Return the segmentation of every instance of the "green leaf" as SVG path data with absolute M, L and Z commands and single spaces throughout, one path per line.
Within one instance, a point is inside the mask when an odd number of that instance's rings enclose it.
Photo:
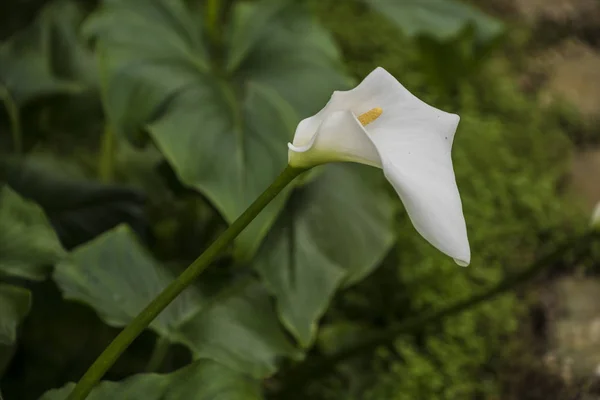
M 133 399 L 156 400 L 181 400 L 185 399 L 202 400 L 261 400 L 262 398 L 259 382 L 251 380 L 242 375 L 214 362 L 201 360 L 171 374 L 141 374 L 130 377 L 120 382 L 101 382 L 89 395 L 88 400 L 128 400 Z M 75 385 L 71 383 L 60 389 L 51 390 L 43 395 L 40 400 L 65 400 Z
M 49 38 L 47 43 L 51 69 L 55 75 L 71 82 L 76 81 L 80 89 L 85 87 L 92 88 L 97 87 L 98 73 L 93 53 L 86 45 L 80 36 L 80 27 L 87 14 L 83 7 L 71 0 L 55 0 L 48 3 L 42 11 L 39 18 L 48 34 Z
M 4 92 L 6 97 L 17 105 L 21 105 L 28 101 L 40 96 L 61 93 L 68 93 L 79 90 L 80 86 L 69 80 L 60 78 L 52 67 L 53 62 L 52 53 L 60 42 L 60 32 L 65 33 L 68 29 L 63 25 L 72 23 L 76 7 L 73 3 L 57 2 L 48 5 L 31 25 L 0 45 L 0 92 Z M 61 32 L 56 31 L 60 28 Z
M 170 341 L 183 343 L 191 349 L 195 358 L 209 358 L 235 369 L 262 378 L 275 372 L 279 358 L 285 356 L 298 357 L 299 353 L 289 341 L 264 290 L 254 281 L 239 293 L 230 293 L 227 298 L 214 301 L 208 291 L 192 286 L 179 296 L 151 323 L 150 328 Z M 66 298 L 81 301 L 93 307 L 107 324 L 114 326 L 124 326 L 146 306 L 175 276 L 172 272 L 153 259 L 139 243 L 128 228 L 121 226 L 74 250 L 70 261 L 58 264 L 55 269 L 54 278 Z
M 0 275 L 6 275 L 35 280 L 42 280 L 48 275 L 51 266 L 63 258 L 65 253 L 54 231 L 50 225 L 43 211 L 37 204 L 25 200 L 8 187 L 4 186 L 0 190 Z
M 268 287 L 276 297 L 279 313 L 284 324 L 303 346 L 308 347 L 314 339 L 318 320 L 323 314 L 336 290 L 342 285 L 349 285 L 361 280 L 377 266 L 391 246 L 394 239 L 392 228 L 393 207 L 382 189 L 380 171 L 355 165 L 333 165 L 327 167 L 323 175 L 318 179 L 297 190 L 291 198 L 288 212 L 280 217 L 258 253 L 255 266 Z
M 270 298 L 258 282 L 251 281 L 242 292 L 219 303 L 196 315 L 181 327 L 181 341 L 193 350 L 195 357 L 215 359 L 234 369 L 244 371 L 257 378 L 264 378 L 276 372 L 277 368 L 277 363 L 282 356 L 289 356 L 297 360 L 301 358 L 301 352 L 291 344 L 280 324 L 274 312 Z
M 184 182 L 191 182 L 210 199 L 230 223 L 239 216 L 269 185 L 287 164 L 286 144 L 293 129 L 289 115 L 290 111 L 285 109 L 286 103 L 270 89 L 253 83 L 240 112 L 240 120 L 231 120 L 226 96 L 202 98 L 199 92 L 191 91 L 175 100 L 166 116 L 150 126 L 150 130 L 155 140 Z M 272 224 L 285 202 L 289 189 L 286 189 L 265 208 L 237 240 L 237 244 L 248 254 L 252 252 Z M 202 127 L 202 132 L 191 131 L 188 127 Z M 197 107 L 205 102 L 202 108 Z M 233 108 L 239 106 L 232 103 Z
M 143 247 L 128 227 L 122 225 L 71 251 L 71 258 L 56 265 L 53 277 L 67 299 L 77 300 L 91 305 L 109 326 L 124 326 L 130 321 L 165 287 L 173 280 L 174 274 L 161 266 Z M 193 290 L 186 290 L 163 311 L 150 325 L 153 330 L 163 336 L 172 337 L 176 331 L 178 324 L 199 309 L 199 295 Z
M 73 167 L 73 163 L 60 163 L 53 157 L 34 156 L 25 159 L 13 160 L 4 164 L 7 182 L 16 192 L 40 205 L 47 215 L 63 246 L 69 249 L 86 242 L 121 223 L 128 223 L 141 237 L 148 237 L 148 224 L 144 213 L 145 197 L 143 193 L 131 187 L 120 185 L 107 185 L 88 180 L 81 174 L 72 173 L 68 168 Z
M 0 345 L 12 345 L 16 339 L 17 328 L 19 324 L 29 312 L 31 305 L 31 295 L 30 291 L 16 286 L 5 284 L 0 284 Z
M 248 2 L 240 2 L 234 10 L 234 17 L 231 26 L 232 41 L 228 50 L 229 64 L 238 65 L 234 72 L 239 83 L 256 82 L 276 90 L 285 101 L 290 103 L 298 116 L 294 123 L 319 111 L 330 97 L 334 90 L 348 89 L 354 84 L 353 80 L 340 72 L 344 68 L 339 50 L 330 34 L 293 1 L 264 0 L 255 5 Z M 269 16 L 268 20 L 263 20 L 264 16 Z
M 46 5 L 32 24 L 0 44 L 0 102 L 4 107 L 10 119 L 13 147 L 18 152 L 23 150 L 21 107 L 32 100 L 47 96 L 78 93 L 87 86 L 74 80 L 79 78 L 89 84 L 95 82 L 95 72 L 89 62 L 91 58 L 77 37 L 78 26 L 83 17 L 82 11 L 71 1 L 55 1 Z
M 322 327 L 319 331 L 317 342 L 319 349 L 325 354 L 332 355 L 352 347 L 364 340 L 367 335 L 374 335 L 375 331 L 371 328 L 359 323 L 347 321 L 329 323 Z
M 287 2 L 272 0 L 255 3 L 237 2 L 233 5 L 231 22 L 224 28 L 228 46 L 216 53 L 224 53 L 224 60 L 210 55 L 198 22 L 201 18 L 185 8 L 181 0 L 106 1 L 106 6 L 89 21 L 86 31 L 98 40 L 102 51 L 106 75 L 105 100 L 109 115 L 120 134 L 130 137 L 145 126 L 183 183 L 200 191 L 212 202 L 228 222 L 232 222 L 270 184 L 287 163 L 287 142 L 291 139 L 296 124 L 300 118 L 315 112 L 323 105 L 333 90 L 347 87 L 348 80 L 336 70 L 337 52 L 331 40 L 302 9 Z M 245 231 L 236 241 L 238 258 L 249 258 L 257 248 L 285 202 L 286 193 L 282 193 Z
M 502 23 L 494 18 L 489 16 L 472 6 L 457 0 L 364 0 L 375 9 L 388 18 L 409 36 L 428 35 L 440 40 L 450 39 L 458 34 L 466 25 L 471 24 L 475 27 L 477 39 L 483 43 L 497 37 L 504 29 Z

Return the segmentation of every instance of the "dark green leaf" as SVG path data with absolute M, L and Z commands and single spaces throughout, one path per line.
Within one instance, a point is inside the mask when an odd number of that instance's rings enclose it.
M 39 204 L 47 214 L 63 245 L 69 249 L 86 242 L 121 223 L 128 223 L 144 239 L 148 238 L 149 233 L 144 211 L 145 196 L 137 190 L 126 186 L 116 185 L 106 185 L 86 180 L 80 177 L 65 176 L 61 167 L 54 160 L 37 157 L 33 157 L 23 160 L 13 161 L 7 164 L 6 175 L 8 184 L 21 195 Z
M 88 87 L 96 87 L 98 73 L 93 53 L 87 48 L 80 36 L 80 27 L 86 15 L 81 6 L 72 0 L 53 0 L 42 11 L 39 20 L 45 24 L 45 28 L 49 37 L 48 41 L 50 64 L 52 70 L 56 76 L 69 80 L 76 80 L 79 84 Z
M 3 105 L 10 120 L 13 148 L 18 152 L 22 151 L 24 146 L 23 129 L 21 125 L 38 120 L 21 116 L 21 108 L 28 102 L 44 97 L 78 93 L 95 84 L 95 71 L 92 57 L 77 37 L 78 28 L 84 14 L 72 1 L 60 0 L 48 3 L 31 25 L 0 44 L 0 106 Z M 51 119 L 47 113 L 44 120 Z
M 380 171 L 355 165 L 332 165 L 327 168 L 321 177 L 298 190 L 291 198 L 288 212 L 278 220 L 258 254 L 255 265 L 270 290 L 275 294 L 281 319 L 293 335 L 306 347 L 311 344 L 315 336 L 318 319 L 322 316 L 337 288 L 344 284 L 349 285 L 362 279 L 376 267 L 393 243 L 392 223 L 393 209 L 390 202 L 382 192 L 377 175 Z
M 277 371 L 277 363 L 282 356 L 288 356 L 297 359 L 301 357 L 300 351 L 291 344 L 274 313 L 273 306 L 270 299 L 262 287 L 256 282 L 251 282 L 242 292 L 219 303 L 196 315 L 181 327 L 181 341 L 189 346 L 197 357 L 214 359 L 234 369 L 244 371 L 257 378 L 263 378 L 272 374 Z
M 60 263 L 55 267 L 54 278 L 66 298 L 81 301 L 91 305 L 105 322 L 112 326 L 124 326 L 132 319 L 165 287 L 171 282 L 175 276 L 157 262 L 147 252 L 127 227 L 122 225 L 73 250 L 70 259 Z M 179 323 L 199 309 L 199 293 L 188 289 L 173 302 L 151 323 L 150 327 L 158 333 L 168 337 L 173 335 Z
M 275 93 L 269 89 L 253 84 L 242 107 L 239 121 L 232 120 L 225 97 L 199 98 L 200 92 L 191 91 L 175 100 L 166 116 L 149 127 L 158 145 L 175 168 L 184 182 L 195 182 L 194 186 L 206 194 L 228 221 L 232 221 L 242 213 L 284 168 L 287 163 L 286 144 L 293 129 L 287 122 L 291 121 L 289 110 L 285 109 L 286 103 Z M 238 239 L 239 246 L 247 252 L 252 252 L 273 222 L 285 201 L 288 189 L 266 207 Z M 190 130 L 191 126 L 202 127 L 200 134 Z M 196 106 L 202 103 L 202 108 Z M 241 120 L 245 121 L 242 127 Z
M 297 115 L 294 125 L 298 123 L 299 119 L 307 117 L 319 111 L 330 97 L 333 91 L 351 88 L 354 81 L 340 72 L 343 67 L 338 49 L 330 34 L 293 1 L 284 1 L 286 7 L 278 6 L 279 0 L 264 0 L 255 4 L 240 2 L 233 14 L 241 14 L 237 18 L 238 24 L 232 24 L 232 36 L 240 39 L 239 43 L 232 41 L 230 51 L 230 60 L 236 60 L 237 49 L 246 48 L 235 72 L 234 78 L 237 84 L 255 82 L 274 89 L 287 102 L 291 104 Z M 267 21 L 263 21 L 262 14 L 271 16 Z M 237 29 L 242 32 L 236 35 Z
M 475 27 L 477 37 L 479 41 L 484 42 L 494 39 L 504 30 L 501 22 L 489 16 L 470 5 L 457 0 L 364 0 L 394 23 L 409 36 L 427 35 L 432 36 L 439 40 L 449 39 L 457 35 L 466 25 L 471 24 Z
M 209 358 L 235 369 L 262 378 L 275 372 L 278 359 L 285 356 L 298 357 L 298 352 L 287 338 L 267 295 L 255 282 L 238 293 L 232 293 L 217 302 L 193 285 L 171 303 L 149 327 L 172 342 L 181 342 L 189 347 L 196 358 Z M 121 226 L 74 250 L 70 261 L 58 264 L 55 270 L 54 278 L 66 297 L 84 302 L 94 308 L 105 322 L 114 326 L 123 326 L 142 310 L 174 277 L 170 270 L 158 263 L 143 249 L 130 231 Z
M 46 218 L 42 209 L 35 203 L 25 200 L 8 187 L 4 186 L 0 190 L 0 276 L 2 274 L 34 280 L 43 280 L 49 272 L 49 268 L 64 257 L 65 253 L 54 231 Z
M 142 374 L 133 376 L 121 382 L 102 382 L 89 395 L 88 400 L 129 400 L 133 399 L 156 400 L 262 400 L 259 382 L 250 380 L 243 375 L 211 361 L 201 360 L 171 374 Z M 39 400 L 65 400 L 75 384 L 69 384 L 62 388 L 48 392 Z
M 358 344 L 364 339 L 366 335 L 374 335 L 374 330 L 355 322 L 344 321 L 342 322 L 331 323 L 324 326 L 319 330 L 318 341 L 318 345 L 321 351 L 326 354 L 335 354 Z
M 69 32 L 74 32 L 74 28 L 69 29 L 68 25 L 73 23 L 77 12 L 75 5 L 69 2 L 58 2 L 50 4 L 28 28 L 16 34 L 7 41 L 0 45 L 0 94 L 5 93 L 0 97 L 13 102 L 17 105 L 21 105 L 34 98 L 40 96 L 61 93 L 69 93 L 83 88 L 69 80 L 58 77 L 53 68 L 52 52 L 61 41 L 60 35 Z
M 0 345 L 12 345 L 16 339 L 16 332 L 19 324 L 29 312 L 31 305 L 31 293 L 26 289 L 11 285 L 5 284 L 0 284 Z
M 221 72 L 220 59 L 210 56 L 198 22 L 201 18 L 191 13 L 180 1 L 106 1 L 106 6 L 89 21 L 87 31 L 100 42 L 106 73 L 106 103 L 111 119 L 121 134 L 131 137 L 139 129 L 147 125 L 153 138 L 184 184 L 197 189 L 208 198 L 229 222 L 238 217 L 287 164 L 287 144 L 300 117 L 317 111 L 334 89 L 343 88 L 349 82 L 334 67 L 337 54 L 330 38 L 301 9 L 286 2 L 272 0 L 249 4 L 240 1 L 233 7 L 233 20 L 225 29 L 230 48 L 223 50 L 229 71 L 225 77 Z M 281 194 L 246 230 L 237 241 L 238 256 L 242 258 L 252 255 L 284 204 L 286 194 Z

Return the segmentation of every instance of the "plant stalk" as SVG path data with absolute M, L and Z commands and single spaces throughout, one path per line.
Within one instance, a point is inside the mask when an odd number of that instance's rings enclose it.
M 145 371 L 149 373 L 154 372 L 159 372 L 160 369 L 167 355 L 171 345 L 170 341 L 164 337 L 158 337 L 155 344 L 153 351 L 149 360 L 146 366 Z
M 219 27 L 221 8 L 221 0 L 207 0 L 205 12 L 205 22 L 208 33 L 211 40 L 214 45 L 219 45 L 219 35 L 220 37 Z
M 115 161 L 117 144 L 114 132 L 109 123 L 106 123 L 102 137 L 101 142 L 98 170 L 98 176 L 101 182 L 106 183 L 110 183 L 114 178 L 114 163 Z
M 184 290 L 204 271 L 221 252 L 225 249 L 284 188 L 306 169 L 287 166 L 284 170 L 266 190 L 230 225 L 228 229 L 211 244 L 205 252 L 201 255 L 167 287 L 123 329 L 96 360 L 80 380 L 66 400 L 84 400 L 107 371 L 140 333 Z
M 20 154 L 23 150 L 23 143 L 21 121 L 19 108 L 15 103 L 10 93 L 6 87 L 0 85 L 0 104 L 4 104 L 6 110 L 10 121 L 12 141 L 13 148 L 15 153 Z

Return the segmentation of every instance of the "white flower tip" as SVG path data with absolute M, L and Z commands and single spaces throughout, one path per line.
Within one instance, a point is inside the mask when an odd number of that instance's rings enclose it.
M 469 259 L 465 260 L 455 258 L 453 259 L 456 264 L 462 267 L 466 267 L 470 264 L 470 260 Z
M 466 267 L 470 264 L 471 258 L 471 254 L 470 247 L 466 233 L 465 233 L 461 244 L 454 247 L 454 252 L 447 254 L 451 256 L 456 264 L 462 267 Z
M 454 120 L 455 126 L 454 125 L 455 131 L 460 121 L 460 116 L 457 114 L 450 114 L 451 116 Z

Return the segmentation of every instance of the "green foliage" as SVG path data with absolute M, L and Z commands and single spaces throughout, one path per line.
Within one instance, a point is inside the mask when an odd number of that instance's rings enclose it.
M 121 382 L 103 382 L 96 388 L 88 398 L 92 400 L 123 400 L 137 398 L 152 400 L 173 400 L 184 399 L 211 400 L 259 400 L 263 398 L 260 393 L 260 389 L 256 383 L 247 379 L 243 376 L 211 361 L 198 361 L 174 373 L 162 375 L 154 374 L 140 374 Z M 39 400 L 61 400 L 66 399 L 74 384 L 69 384 L 63 388 L 49 391 Z
M 46 278 L 52 265 L 60 260 L 65 256 L 65 252 L 42 210 L 37 204 L 25 200 L 7 186 L 3 184 L 0 188 L 0 373 L 4 371 L 5 365 L 11 356 L 11 347 L 16 343 L 18 326 L 25 319 L 31 308 L 31 293 L 28 289 L 8 283 L 2 283 L 6 280 L 11 282 L 20 279 L 27 281 L 32 280 L 36 281 Z
M 25 200 L 8 187 L 4 186 L 0 191 L 0 274 L 33 280 L 42 280 L 47 276 L 52 265 L 62 259 L 65 253 L 58 240 L 56 234 L 49 223 L 43 211 L 37 204 Z
M 209 358 L 259 378 L 275 373 L 277 359 L 282 356 L 297 357 L 297 353 L 284 334 L 266 294 L 257 283 L 253 281 L 218 302 L 211 301 L 211 293 L 221 286 L 217 283 L 212 285 L 204 284 L 205 291 L 198 287 L 189 288 L 164 310 L 149 327 L 172 343 L 179 342 L 188 346 L 196 358 Z M 152 258 L 140 244 L 130 230 L 122 225 L 73 250 L 71 259 L 57 265 L 54 278 L 66 298 L 82 301 L 93 307 L 107 324 L 114 326 L 124 326 L 144 308 L 175 277 L 173 272 Z
M 223 34 L 230 41 L 219 51 L 211 51 L 211 45 L 196 22 L 201 20 L 200 16 L 189 13 L 182 2 L 141 1 L 107 2 L 104 9 L 87 22 L 86 32 L 99 41 L 105 72 L 105 105 L 115 129 L 125 136 L 133 136 L 139 129 L 146 128 L 184 184 L 199 190 L 210 200 L 229 222 L 233 221 L 275 178 L 287 163 L 285 148 L 300 117 L 316 112 L 334 89 L 343 88 L 348 80 L 335 69 L 337 54 L 327 35 L 306 15 L 288 1 L 267 0 L 256 3 L 238 2 L 231 11 L 231 18 Z M 284 205 L 288 191 L 275 200 L 246 230 L 238 240 L 239 255 L 243 260 L 251 257 Z
M 28 290 L 11 285 L 5 284 L 0 284 L 0 345 L 12 345 L 16 340 L 18 324 L 23 320 L 30 310 L 31 304 L 31 294 Z
M 13 147 L 18 153 L 22 150 L 24 143 L 22 128 L 21 108 L 32 101 L 44 97 L 80 92 L 85 86 L 72 79 L 76 73 L 78 78 L 90 78 L 94 73 L 92 66 L 85 63 L 86 59 L 77 43 L 75 26 L 83 19 L 82 11 L 72 3 L 65 1 L 57 1 L 44 9 L 30 26 L 14 35 L 8 40 L 0 44 L 0 99 L 10 119 Z
M 58 34 L 75 35 L 75 31 L 69 31 L 61 29 L 63 24 L 68 24 L 68 19 L 73 18 L 76 9 L 72 3 L 58 2 L 52 6 L 45 9 L 30 27 L 14 35 L 0 46 L 0 87 L 5 102 L 11 101 L 17 106 L 21 106 L 25 103 L 41 96 L 67 92 L 78 88 L 75 82 L 63 79 L 59 75 L 54 67 L 58 62 L 59 51 L 57 47 L 63 38 L 54 38 Z
M 260 399 L 268 389 L 286 383 L 276 375 L 282 364 L 299 364 L 317 339 L 322 351 L 332 353 L 409 316 L 434 309 L 476 293 L 534 258 L 540 248 L 569 233 L 578 216 L 558 197 L 557 184 L 564 171 L 568 143 L 554 118 L 517 90 L 511 70 L 504 61 L 487 57 L 503 27 L 470 6 L 451 0 L 341 2 L 320 0 L 310 3 L 328 29 L 324 29 L 299 2 L 290 0 L 222 1 L 214 14 L 205 11 L 206 3 L 177 0 L 104 0 L 83 24 L 85 35 L 95 45 L 92 52 L 77 34 L 85 13 L 69 1 L 50 2 L 30 27 L 0 46 L 0 86 L 12 131 L 16 159 L 2 159 L 2 176 L 9 184 L 0 191 L 0 278 L 46 279 L 53 264 L 52 282 L 65 298 L 95 310 L 101 328 L 126 326 L 155 296 L 269 185 L 286 164 L 286 146 L 298 121 L 322 108 L 333 90 L 347 89 L 354 79 L 360 79 L 381 64 L 420 98 L 462 117 L 453 152 L 473 253 L 473 268 L 459 269 L 417 235 L 378 170 L 352 165 L 335 165 L 316 170 L 280 195 L 203 278 L 175 300 L 148 328 L 157 338 L 149 371 L 118 382 L 102 382 L 89 399 Z M 403 337 L 364 361 L 343 363 L 336 378 L 309 386 L 309 398 L 382 399 L 461 399 L 497 392 L 497 382 L 483 368 L 500 353 L 503 341 L 514 331 L 519 308 L 514 295 L 508 295 L 408 337 Z M 17 328 L 29 311 L 31 293 L 26 289 L 0 282 L 0 343 L 14 344 Z M 48 164 L 30 164 L 45 152 L 72 165 L 83 179 L 65 179 Z M 56 113 L 62 123 L 37 137 L 21 120 L 47 125 L 46 115 Z M 65 399 L 73 384 L 45 393 L 43 400 Z M 32 100 L 39 100 L 43 112 L 22 118 L 21 113 Z M 84 371 L 71 367 L 51 387 L 59 387 Z M 89 347 L 75 332 L 65 340 L 75 349 Z M 62 93 L 61 102 L 44 103 L 45 95 Z M 168 364 L 165 359 L 179 351 L 185 355 Z M 31 139 L 32 146 L 20 146 L 21 134 Z M 81 88 L 88 88 L 87 98 L 73 96 Z M 99 175 L 104 183 L 90 182 L 90 175 Z M 134 367 L 125 370 L 141 372 L 139 356 Z M 145 356 L 153 346 L 141 344 Z M 67 257 L 59 242 L 71 250 Z
M 272 230 L 255 261 L 257 269 L 267 286 L 276 296 L 282 321 L 305 348 L 310 346 L 316 334 L 318 322 L 327 308 L 336 290 L 341 285 L 354 283 L 361 280 L 375 268 L 392 245 L 394 238 L 388 223 L 392 216 L 392 205 L 381 200 L 381 181 L 360 167 L 352 166 L 330 166 L 319 179 L 296 191 L 289 205 L 289 214 L 282 217 Z M 374 182 L 370 186 L 361 182 Z M 347 225 L 349 217 L 352 223 Z
M 400 28 L 406 35 L 411 36 L 425 35 L 430 36 L 439 41 L 444 41 L 456 36 L 464 29 L 465 25 L 472 24 L 475 30 L 477 40 L 483 42 L 496 38 L 503 30 L 502 24 L 474 7 L 457 0 L 403 0 L 399 1 L 389 0 L 363 0 Z
M 41 206 L 64 247 L 70 249 L 93 238 L 99 234 L 123 222 L 127 223 L 142 237 L 147 237 L 147 228 L 144 216 L 144 204 L 147 199 L 141 191 L 123 185 L 103 184 L 87 179 L 79 166 L 58 159 L 51 154 L 33 153 L 24 158 L 6 160 L 4 166 L 7 184 L 20 195 Z
M 169 283 L 173 280 L 174 276 L 152 258 L 127 227 L 120 226 L 74 249 L 69 258 L 56 265 L 53 277 L 62 291 L 65 298 L 76 300 L 91 304 L 106 323 L 112 326 L 125 326 L 153 298 Z M 198 293 L 188 290 L 178 297 L 149 327 L 158 333 L 169 337 L 174 335 L 178 326 L 200 308 Z

